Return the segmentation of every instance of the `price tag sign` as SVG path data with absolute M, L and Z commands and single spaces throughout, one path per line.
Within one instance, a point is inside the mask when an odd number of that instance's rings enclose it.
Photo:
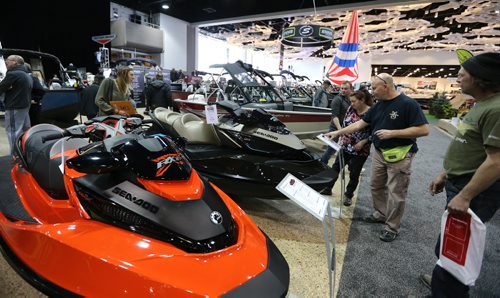
M 277 185 L 276 189 L 295 202 L 318 219 L 322 221 L 325 216 L 325 213 L 327 209 L 328 202 L 323 196 L 303 182 L 297 178 L 290 174 L 287 174 L 283 180 Z
M 216 105 L 205 105 L 205 112 L 206 120 L 207 124 L 219 124 L 218 117 Z
M 337 143 L 331 140 L 323 134 L 321 134 L 317 136 L 317 138 L 325 143 L 331 147 L 336 151 L 339 151 L 341 148 L 341 146 Z

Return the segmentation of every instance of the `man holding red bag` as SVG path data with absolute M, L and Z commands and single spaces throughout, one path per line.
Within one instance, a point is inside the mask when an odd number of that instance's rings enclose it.
M 480 218 L 483 223 L 491 219 L 500 206 L 500 61 L 500 53 L 484 53 L 468 59 L 463 63 L 458 75 L 457 81 L 460 85 L 463 93 L 471 95 L 475 100 L 475 104 L 459 125 L 455 136 L 448 148 L 444 161 L 444 171 L 431 182 L 429 189 L 432 195 L 439 193 L 446 189 L 447 201 L 447 208 L 450 214 L 465 214 L 469 208 Z M 467 297 L 469 288 L 440 266 L 436 264 L 431 279 L 426 274 L 420 277 L 431 288 L 433 297 Z M 436 247 L 436 253 L 439 258 L 440 242 Z

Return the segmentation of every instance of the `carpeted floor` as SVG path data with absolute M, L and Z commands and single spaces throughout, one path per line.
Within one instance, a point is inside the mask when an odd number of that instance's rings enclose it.
M 370 224 L 363 222 L 361 218 L 368 215 L 373 211 L 369 185 L 370 159 L 365 165 L 368 175 L 365 176 L 360 185 L 357 202 L 354 212 L 338 294 L 339 297 L 423 297 L 431 293 L 418 279 L 419 274 L 431 273 L 436 261 L 434 253 L 434 248 L 439 231 L 440 219 L 445 206 L 446 198 L 444 194 L 432 197 L 427 190 L 432 179 L 440 172 L 443 158 L 450 138 L 432 126 L 431 135 L 418 140 L 420 151 L 414 160 L 412 168 L 412 180 L 410 186 L 401 230 L 397 239 L 391 243 L 382 242 L 378 237 L 383 224 Z M 475 286 L 470 293 L 472 297 L 500 297 L 500 283 L 498 282 L 500 274 L 500 217 L 498 212 L 487 226 L 487 245 L 481 275 Z

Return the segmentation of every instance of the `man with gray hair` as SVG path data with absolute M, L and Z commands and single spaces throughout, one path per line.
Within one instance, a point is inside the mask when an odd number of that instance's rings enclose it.
M 372 134 L 371 138 L 375 149 L 372 158 L 371 190 L 374 212 L 363 220 L 369 223 L 385 223 L 385 227 L 381 231 L 379 238 L 383 241 L 390 242 L 394 240 L 399 233 L 401 220 L 404 212 L 406 196 L 410 180 L 412 160 L 418 150 L 415 138 L 429 135 L 429 125 L 418 103 L 404 94 L 397 92 L 392 76 L 386 73 L 382 73 L 371 78 L 371 83 L 373 96 L 379 101 L 365 113 L 362 119 L 344 128 L 325 134 L 331 138 L 335 138 L 341 135 L 352 133 L 371 125 Z
M 11 55 L 4 61 L 6 62 L 7 72 L 5 77 L 0 83 L 0 94 L 5 92 L 5 127 L 12 155 L 14 152 L 14 144 L 19 136 L 31 126 L 29 116 L 29 112 L 31 101 L 31 95 L 33 84 L 33 80 L 29 75 L 24 65 L 24 59 L 18 55 Z

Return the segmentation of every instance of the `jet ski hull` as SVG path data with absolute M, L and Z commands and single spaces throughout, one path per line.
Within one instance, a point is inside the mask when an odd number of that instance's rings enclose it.
M 332 177 L 331 169 L 318 160 L 289 160 L 269 159 L 268 157 L 249 154 L 242 154 L 241 151 L 225 150 L 218 146 L 196 145 L 186 145 L 184 150 L 194 168 L 227 193 L 239 197 L 253 197 L 269 199 L 283 199 L 287 198 L 276 189 L 276 185 L 289 173 L 304 181 L 311 187 L 317 191 L 321 192 L 331 185 Z
M 11 188 L 16 190 L 9 193 L 9 205 L 0 205 L 0 242 L 4 255 L 9 262 L 28 282 L 50 296 L 84 296 L 117 297 L 127 295 L 134 297 L 156 296 L 165 297 L 251 297 L 255 292 L 265 293 L 269 291 L 273 297 L 285 297 L 289 281 L 289 268 L 284 258 L 274 245 L 236 204 L 216 186 L 212 186 L 229 210 L 238 228 L 237 242 L 229 247 L 209 253 L 188 253 L 168 243 L 82 216 L 76 207 L 68 200 L 54 200 L 44 192 L 29 173 L 17 164 L 10 173 L 14 183 Z M 3 159 L 0 169 L 7 169 L 12 161 Z M 14 205 L 24 210 L 24 216 L 18 216 L 19 211 L 9 209 Z M 2 185 L 13 182 L 6 179 L 10 175 L 1 175 Z M 69 193 L 74 193 L 75 189 L 66 183 Z

